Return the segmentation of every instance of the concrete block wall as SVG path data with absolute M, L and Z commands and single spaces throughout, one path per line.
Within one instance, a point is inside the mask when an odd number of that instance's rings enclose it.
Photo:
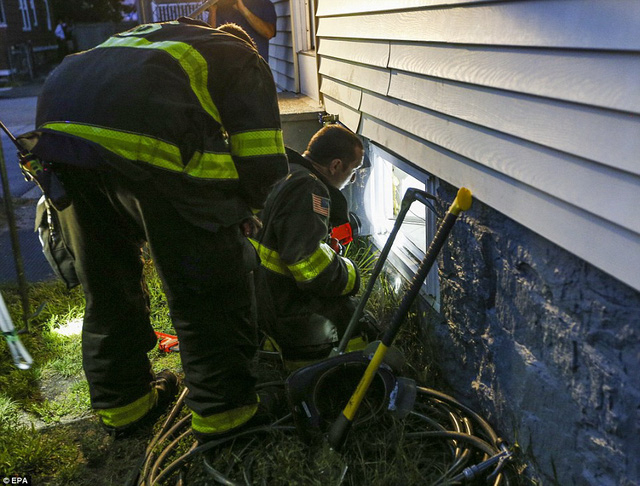
M 544 484 L 607 486 L 640 485 L 640 293 L 632 289 L 478 201 L 474 201 L 473 207 L 459 219 L 440 257 L 441 309 L 446 325 L 424 322 L 433 337 L 441 344 L 443 374 L 458 396 L 483 414 L 511 443 L 518 442 L 530 461 L 529 475 L 542 479 Z M 438 193 L 443 212 L 455 197 L 456 189 L 442 182 Z

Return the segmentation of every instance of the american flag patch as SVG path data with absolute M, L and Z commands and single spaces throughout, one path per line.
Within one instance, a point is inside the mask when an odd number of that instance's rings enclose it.
M 312 194 L 313 211 L 325 217 L 329 217 L 330 201 L 329 199 L 316 195 L 317 194 Z

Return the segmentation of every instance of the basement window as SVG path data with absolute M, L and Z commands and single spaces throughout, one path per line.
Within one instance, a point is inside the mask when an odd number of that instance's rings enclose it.
M 367 154 L 371 166 L 362 197 L 360 212 L 364 212 L 364 219 L 370 223 L 368 228 L 374 242 L 378 248 L 382 249 L 393 228 L 400 211 L 402 200 L 408 188 L 417 188 L 434 195 L 437 181 L 434 177 L 406 161 L 399 158 L 373 143 L 368 143 Z M 436 215 L 421 202 L 415 200 L 410 208 L 394 242 L 388 261 L 408 280 L 412 278 L 424 256 L 436 229 Z M 439 288 L 436 266 L 424 282 L 422 294 L 434 305 L 438 306 Z

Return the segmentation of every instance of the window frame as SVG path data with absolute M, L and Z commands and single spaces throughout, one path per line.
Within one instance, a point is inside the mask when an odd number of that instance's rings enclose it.
M 43 2 L 45 6 L 46 15 L 47 29 L 48 31 L 52 31 L 53 29 L 52 21 L 49 3 L 49 0 L 43 0 Z
M 38 27 L 38 18 L 36 9 L 35 0 L 30 0 L 29 3 L 32 11 L 33 17 L 33 27 Z
M 293 37 L 294 54 L 301 53 L 315 53 L 316 49 L 316 22 L 315 11 L 317 4 L 317 0 L 294 0 L 291 4 L 291 9 L 290 14 L 292 22 L 292 30 L 291 34 Z
M 21 12 L 23 24 L 22 28 L 23 32 L 28 32 L 32 31 L 32 26 L 30 17 L 29 12 L 29 0 L 19 0 L 18 3 L 20 12 Z
M 409 282 L 415 274 L 436 231 L 437 217 L 434 213 L 419 201 L 412 203 L 412 208 L 418 205 L 425 207 L 424 229 L 425 233 L 425 247 L 424 251 L 402 233 L 402 229 L 398 232 L 388 257 L 388 262 Z M 366 146 L 365 150 L 370 160 L 376 156 L 381 156 L 384 161 L 422 183 L 424 187 L 419 188 L 429 193 L 435 195 L 438 183 L 437 178 L 387 150 L 382 146 L 370 141 Z M 437 266 L 433 267 L 424 282 L 420 293 L 427 302 L 439 311 L 440 299 L 440 289 Z M 390 232 L 381 234 L 371 230 L 372 243 L 380 250 L 384 247 Z M 377 177 L 375 163 L 374 161 L 371 165 L 371 171 L 367 184 L 373 184 L 372 177 Z M 366 199 L 366 189 L 362 197 Z M 366 201 L 363 207 L 367 207 Z

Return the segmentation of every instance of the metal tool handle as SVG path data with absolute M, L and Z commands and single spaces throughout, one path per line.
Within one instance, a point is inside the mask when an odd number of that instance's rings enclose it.
M 217 4 L 219 0 L 207 0 L 193 11 L 188 16 L 195 19 L 198 15 L 202 14 L 205 10 Z
M 20 144 L 17 140 L 15 136 L 13 135 L 2 121 L 0 121 L 0 127 L 14 144 L 21 153 L 26 152 L 25 148 L 22 146 Z
M 383 268 L 395 239 L 410 208 L 413 202 L 417 201 L 421 202 L 435 213 L 435 209 L 430 200 L 436 200 L 436 197 L 424 191 L 414 188 L 409 188 L 405 193 L 402 200 L 400 210 L 396 219 L 393 227 L 378 258 L 375 266 L 369 279 L 367 286 L 357 307 L 353 314 L 337 348 L 332 349 L 331 356 L 343 354 L 353 334 L 357 328 L 359 321 L 363 314 L 364 309 L 373 290 L 376 280 Z
M 26 279 L 24 268 L 24 263 L 19 242 L 19 238 L 15 215 L 8 176 L 8 173 L 5 161 L 2 141 L 0 140 L 0 176 L 4 198 L 4 203 L 10 234 L 13 256 L 21 299 L 23 314 L 24 329 L 28 332 L 29 328 L 28 323 L 29 308 L 28 289 L 28 283 Z M 18 143 L 4 124 L 0 120 L 0 126 L 7 134 L 12 141 L 19 147 Z
M 15 329 L 4 300 L 0 293 L 0 329 L 4 337 L 6 338 L 15 366 L 20 369 L 25 370 L 30 368 L 33 360 L 28 352 L 20 340 Z
M 422 282 L 429 272 L 448 236 L 459 214 L 471 206 L 471 192 L 466 188 L 460 188 L 456 197 L 440 225 L 414 277 L 408 290 L 392 318 L 391 322 L 384 335 L 362 377 L 357 387 L 343 411 L 330 428 L 327 439 L 334 450 L 339 451 L 342 447 L 361 403 L 376 373 L 399 330 L 415 298 L 419 292 Z

